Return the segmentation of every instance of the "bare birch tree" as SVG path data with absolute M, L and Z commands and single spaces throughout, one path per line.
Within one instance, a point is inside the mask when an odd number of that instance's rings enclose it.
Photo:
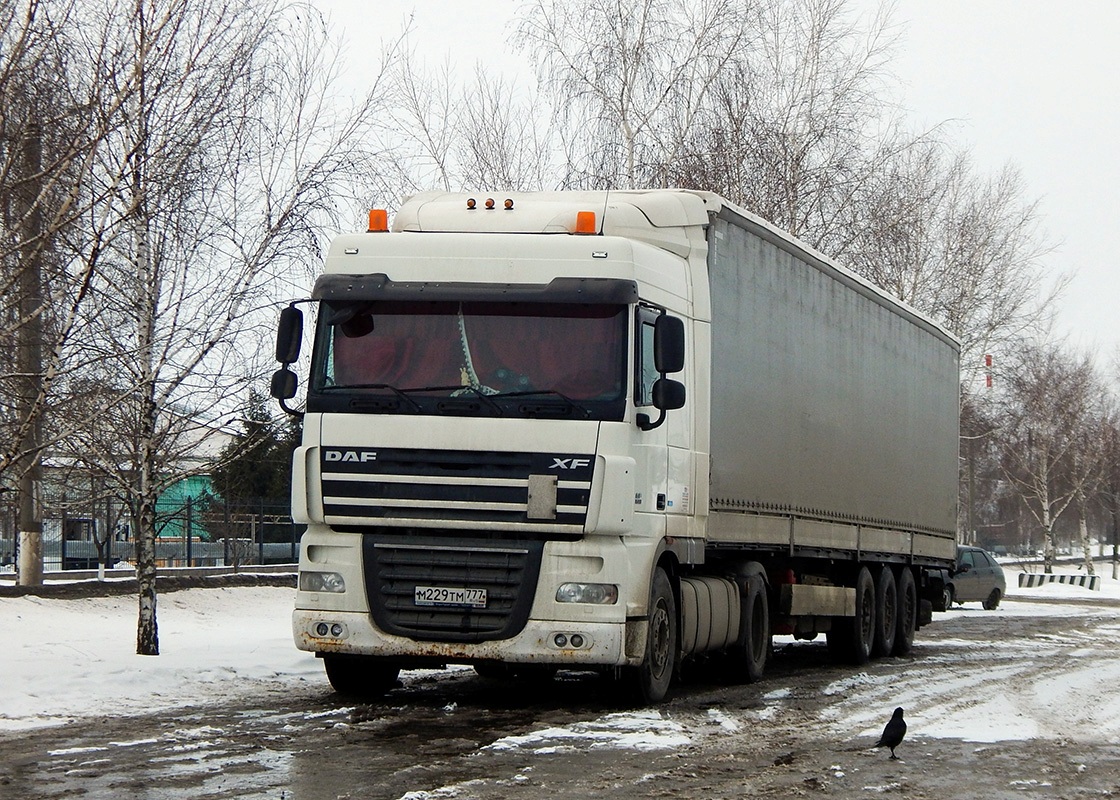
M 1099 497 L 1109 522 L 1112 557 L 1112 565 L 1111 576 L 1114 580 L 1120 577 L 1120 416 L 1114 405 L 1104 419 L 1103 443 L 1104 461 L 1102 486 L 1099 491 Z
M 1019 171 L 1009 165 L 992 177 L 978 175 L 966 153 L 952 152 L 940 142 L 927 138 L 884 160 L 857 194 L 850 239 L 842 257 L 848 266 L 945 325 L 962 340 L 963 381 L 970 384 L 978 375 L 984 353 L 1007 351 L 1023 339 L 1044 333 L 1050 323 L 1057 298 L 1069 279 L 1045 274 L 1042 261 L 1051 248 L 1040 228 L 1038 202 L 1027 198 Z
M 717 77 L 705 104 L 704 113 L 679 161 L 668 166 L 674 183 L 717 191 L 831 255 L 841 255 L 858 189 L 872 177 L 885 156 L 910 143 L 897 128 L 889 65 L 896 37 L 887 12 L 883 9 L 866 19 L 855 14 L 848 0 L 766 0 L 743 10 L 751 29 L 750 48 L 742 48 Z
M 535 62 L 542 90 L 549 99 L 559 125 L 568 132 L 566 147 L 573 158 L 565 184 L 574 187 L 616 187 L 665 186 L 670 177 L 667 167 L 679 156 L 719 75 L 747 43 L 746 5 L 738 0 L 588 0 L 534 0 L 526 6 L 518 28 L 518 44 Z
M 373 106 L 379 88 L 374 85 L 365 101 L 341 114 L 331 105 L 334 53 L 319 17 L 307 7 L 277 7 L 269 3 L 230 4 L 217 0 L 179 0 L 158 6 L 140 0 L 119 22 L 119 34 L 133 45 L 137 77 L 115 155 L 97 164 L 105 181 L 124 174 L 127 183 L 107 203 L 125 210 L 128 231 L 106 243 L 91 291 L 96 301 L 88 318 L 89 335 L 70 355 L 91 364 L 84 377 L 101 385 L 102 419 L 68 438 L 69 452 L 112 482 L 130 510 L 137 548 L 137 572 L 140 584 L 137 653 L 159 653 L 156 619 L 156 500 L 166 488 L 186 476 L 205 470 L 208 441 L 220 434 L 219 418 L 237 408 L 237 397 L 266 369 L 258 309 L 302 282 L 308 268 L 319 255 L 320 229 L 371 162 L 364 143 L 381 111 Z
M 42 453 L 70 427 L 81 425 L 80 421 L 48 418 L 47 410 L 58 406 L 57 385 L 67 368 L 62 359 L 63 348 L 75 332 L 80 307 L 86 298 L 93 265 L 80 256 L 91 237 L 97 239 L 121 220 L 100 218 L 81 224 L 99 198 L 87 177 L 119 117 L 121 104 L 130 84 L 130 73 L 116 71 L 115 53 L 98 33 L 102 21 L 81 18 L 79 5 L 69 0 L 0 0 L 0 234 L 0 353 L 19 356 L 0 370 L 0 419 L 8 434 L 0 440 L 0 484 L 18 486 L 21 534 L 20 583 L 33 584 L 41 581 L 41 515 L 39 477 Z
M 501 76 L 490 76 L 481 65 L 476 68 L 473 81 L 464 86 L 455 126 L 459 134 L 456 140 L 456 152 L 461 174 L 460 183 L 464 188 L 501 189 L 524 191 L 552 189 L 562 171 L 559 160 L 554 152 L 559 140 L 547 114 L 540 113 L 544 101 L 534 91 L 517 85 Z
M 1041 344 L 1021 346 L 1012 363 L 1001 373 L 1007 386 L 1002 424 L 1002 471 L 1006 479 L 1041 529 L 1044 539 L 1044 569 L 1052 573 L 1057 547 L 1055 523 L 1080 495 L 1088 492 L 1099 474 L 1100 463 L 1086 444 L 1102 435 L 1098 424 L 1104 392 L 1090 356 L 1077 355 L 1058 345 Z

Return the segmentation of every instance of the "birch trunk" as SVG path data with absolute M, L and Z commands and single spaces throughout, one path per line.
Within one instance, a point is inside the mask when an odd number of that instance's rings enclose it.
M 148 210 L 146 164 L 149 133 L 147 79 L 145 64 L 148 42 L 144 1 L 136 0 L 136 19 L 138 42 L 138 85 L 136 123 L 136 147 L 133 156 L 131 183 L 133 209 L 134 263 L 137 284 L 136 311 L 137 363 L 139 367 L 138 403 L 136 515 L 138 600 L 137 655 L 159 655 L 156 609 L 156 517 L 155 433 L 158 409 L 155 397 L 156 372 L 154 339 L 159 288 L 159 279 L 152 255 L 150 221 Z
M 1092 547 L 1089 536 L 1087 520 L 1086 498 L 1084 492 L 1077 492 L 1077 501 L 1079 532 L 1084 564 L 1086 570 L 1086 574 L 1091 576 L 1095 575 L 1095 571 Z

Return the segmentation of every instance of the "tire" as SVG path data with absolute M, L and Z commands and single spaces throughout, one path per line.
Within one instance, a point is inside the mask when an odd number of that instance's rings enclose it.
M 983 603 L 983 608 L 986 610 L 994 610 L 998 608 L 1001 598 L 1001 594 L 998 588 L 993 590 Z
M 917 587 L 912 571 L 904 566 L 899 571 L 896 582 L 897 586 L 898 606 L 897 624 L 893 652 L 894 656 L 905 656 L 911 652 L 917 627 L 918 609 Z
M 897 587 L 893 571 L 890 566 L 883 566 L 879 571 L 875 586 L 875 607 L 874 640 L 872 650 L 873 657 L 882 657 L 891 655 L 894 648 L 899 610 Z
M 377 699 L 396 686 L 400 670 L 397 666 L 376 657 L 332 654 L 323 656 L 324 667 L 331 686 L 340 694 L 360 699 Z
M 741 599 L 740 631 L 736 642 L 730 649 L 732 668 L 737 678 L 748 683 L 756 682 L 762 679 L 772 646 L 771 628 L 768 605 L 768 595 L 765 583 L 761 575 L 756 574 L 748 577 Z
M 866 567 L 861 567 L 856 579 L 855 617 L 835 617 L 831 629 L 828 633 L 828 648 L 836 660 L 857 665 L 866 664 L 870 659 L 874 643 L 875 614 L 875 587 L 869 571 Z
M 675 673 L 679 646 L 679 620 L 676 601 L 668 576 L 661 567 L 655 569 L 651 586 L 648 613 L 648 626 L 644 659 L 642 665 L 626 669 L 626 679 L 635 700 L 643 704 L 658 703 L 666 697 Z

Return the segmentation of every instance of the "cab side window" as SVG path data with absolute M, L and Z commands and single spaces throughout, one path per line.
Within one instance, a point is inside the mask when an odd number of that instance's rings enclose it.
M 647 309 L 639 309 L 636 327 L 637 333 L 636 371 L 635 390 L 635 405 L 640 406 L 650 406 L 653 402 L 653 385 L 660 376 L 656 369 L 654 354 L 654 335 L 656 315 Z

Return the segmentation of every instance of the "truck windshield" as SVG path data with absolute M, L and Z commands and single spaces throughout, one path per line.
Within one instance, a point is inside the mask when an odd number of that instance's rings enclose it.
M 625 400 L 626 306 L 484 302 L 325 302 L 321 305 L 312 391 L 331 410 L 338 410 L 338 398 L 384 397 L 364 410 L 404 413 L 467 413 L 472 409 L 483 415 L 533 416 L 538 415 L 621 419 Z M 350 409 L 362 410 L 360 400 L 350 402 Z

